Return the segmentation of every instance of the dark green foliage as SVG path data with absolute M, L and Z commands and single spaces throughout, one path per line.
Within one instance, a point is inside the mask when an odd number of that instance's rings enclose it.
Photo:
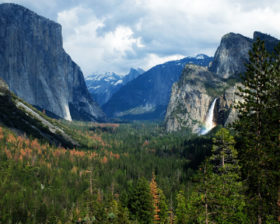
M 135 185 L 131 191 L 131 193 L 128 202 L 128 207 L 132 215 L 132 218 L 139 221 L 139 223 L 148 224 L 152 223 L 153 213 L 152 197 L 148 181 L 143 178 L 140 178 Z
M 183 191 L 181 191 L 177 194 L 176 198 L 177 204 L 175 212 L 176 217 L 175 218 L 175 223 L 178 224 L 187 224 L 188 222 L 187 211 L 186 204 L 186 200 Z
M 243 188 L 242 184 L 240 180 L 240 169 L 237 158 L 237 152 L 234 146 L 235 142 L 234 137 L 230 135 L 229 130 L 222 128 L 215 134 L 213 141 L 212 156 L 210 157 L 210 161 L 213 166 L 213 172 L 212 176 L 216 190 L 213 200 L 215 201 L 215 207 L 212 206 L 212 213 L 216 214 L 218 215 L 214 215 L 214 220 L 218 223 L 245 223 L 247 222 L 243 213 L 244 203 Z
M 227 129 L 222 128 L 218 131 L 217 131 L 213 140 L 212 155 L 205 160 L 200 168 L 198 175 L 193 181 L 197 181 L 197 185 L 192 193 L 187 211 L 188 215 L 188 223 L 247 223 L 246 216 L 243 211 L 244 203 L 245 205 L 242 185 L 240 181 L 238 161 L 237 160 L 237 153 L 233 146 L 235 142 Z
M 165 224 L 167 222 L 168 216 L 168 208 L 166 198 L 162 190 L 160 189 L 158 189 L 159 197 L 159 211 L 160 209 L 159 213 L 160 221 L 161 224 Z
M 243 86 L 239 90 L 244 101 L 239 103 L 237 107 L 239 114 L 239 119 L 234 126 L 237 133 L 237 145 L 243 177 L 246 181 L 248 187 L 247 194 L 250 203 L 247 204 L 251 223 L 264 223 L 268 220 L 276 222 L 279 212 L 279 208 L 277 204 L 280 181 L 280 143 L 279 145 L 280 137 L 279 135 L 280 131 L 280 103 L 279 90 L 280 64 L 279 60 L 280 56 L 279 46 L 274 54 L 269 54 L 266 50 L 263 41 L 257 40 L 254 44 L 250 56 L 250 61 L 247 66 L 247 70 L 243 78 Z
M 188 140 L 187 140 L 184 142 L 185 148 L 183 152 L 183 155 L 189 162 L 186 167 L 186 169 L 191 168 L 195 170 L 197 169 L 204 160 L 206 157 L 211 155 L 212 141 L 211 137 L 207 136 L 201 136 L 200 138 L 196 138 Z

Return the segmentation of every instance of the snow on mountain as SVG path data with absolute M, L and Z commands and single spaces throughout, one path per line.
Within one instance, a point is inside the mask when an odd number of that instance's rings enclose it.
M 120 88 L 110 99 L 106 104 L 102 105 L 104 112 L 110 117 L 115 117 L 134 120 L 158 120 L 163 119 L 169 102 L 172 84 L 178 80 L 186 64 L 193 64 L 207 67 L 214 57 L 209 57 L 205 55 L 198 55 L 197 57 L 204 59 L 198 59 L 195 57 L 187 57 L 179 60 L 171 61 L 153 67 L 141 75 Z
M 116 93 L 121 87 L 125 85 L 129 82 L 136 78 L 144 72 L 144 70 L 140 69 L 135 69 L 131 68 L 129 73 L 125 76 L 121 76 L 113 72 L 107 72 L 103 74 L 93 74 L 85 78 L 86 84 L 92 96 L 97 102 L 100 106 L 106 103 L 114 93 Z

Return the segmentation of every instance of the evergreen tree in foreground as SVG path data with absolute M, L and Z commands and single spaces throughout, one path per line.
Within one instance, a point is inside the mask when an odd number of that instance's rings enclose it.
M 177 203 L 176 214 L 175 223 L 178 224 L 186 224 L 188 223 L 187 210 L 186 205 L 186 201 L 183 190 L 182 192 L 181 190 L 177 195 L 176 198 Z
M 253 48 L 249 54 L 250 60 L 247 66 L 247 70 L 243 78 L 244 79 L 243 86 L 239 88 L 239 95 L 244 99 L 236 107 L 239 112 L 239 120 L 235 122 L 234 126 L 237 133 L 237 146 L 243 177 L 246 181 L 247 186 L 248 204 L 248 210 L 251 223 L 276 223 L 279 216 L 279 207 L 277 203 L 279 193 L 280 179 L 280 149 L 279 145 L 280 137 L 280 99 L 279 95 L 280 89 L 280 51 L 280 47 L 277 48 L 274 54 L 270 54 L 266 51 L 263 41 L 258 40 L 253 44 Z
M 158 223 L 162 224 L 166 223 L 168 214 L 168 207 L 167 207 L 165 195 L 164 195 L 162 190 L 159 188 L 158 187 L 155 179 L 155 175 L 153 173 L 152 178 L 152 179 L 150 183 L 150 187 L 151 193 L 153 200 L 153 224 L 157 224 Z
M 217 223 L 221 224 L 228 223 L 247 223 L 246 216 L 243 211 L 245 202 L 242 193 L 243 188 L 240 179 L 240 171 L 237 158 L 237 152 L 233 146 L 235 142 L 227 129 L 223 128 L 217 132 L 213 141 L 212 156 L 204 161 L 199 171 L 198 178 L 198 183 L 195 191 L 191 194 L 190 202 L 187 207 L 188 219 L 187 223 L 206 223 L 204 224 Z
M 160 212 L 159 205 L 159 195 L 156 181 L 155 180 L 155 176 L 153 173 L 152 179 L 150 183 L 150 188 L 153 200 L 153 223 L 155 224 L 160 223 L 160 219 L 159 212 Z
M 136 186 L 133 188 L 132 193 L 129 199 L 128 203 L 129 209 L 132 215 L 132 218 L 142 224 L 148 224 L 152 223 L 153 215 L 153 200 L 148 181 L 144 178 L 140 178 L 137 182 Z
M 233 137 L 230 133 L 228 129 L 222 128 L 215 134 L 215 136 L 213 139 L 212 156 L 209 158 L 214 167 L 213 172 L 214 185 L 216 186 L 215 199 L 215 205 L 210 207 L 214 215 L 215 223 L 247 223 L 246 218 L 243 212 L 244 204 L 243 188 L 240 176 L 240 169 L 237 158 L 237 152 L 234 147 L 235 141 Z

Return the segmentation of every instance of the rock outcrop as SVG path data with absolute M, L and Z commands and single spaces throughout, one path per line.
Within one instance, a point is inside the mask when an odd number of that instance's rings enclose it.
M 218 97 L 215 109 L 214 121 L 216 124 L 220 124 L 224 126 L 226 126 L 232 123 L 236 120 L 238 115 L 237 111 L 234 107 L 238 102 L 242 101 L 242 99 L 239 95 L 235 94 L 238 92 L 238 87 L 242 85 L 239 83 L 237 83 L 232 86 L 227 86 L 223 93 L 223 94 Z
M 248 62 L 249 57 L 248 53 L 252 46 L 253 41 L 259 38 L 265 41 L 266 48 L 271 51 L 280 41 L 270 36 L 259 32 L 254 32 L 254 39 L 250 39 L 239 34 L 229 33 L 222 38 L 221 43 L 216 52 L 212 65 L 208 68 L 204 68 L 197 66 L 186 65 L 179 81 L 173 84 L 171 96 L 165 118 L 165 122 L 167 131 L 176 131 L 187 128 L 197 133 L 202 127 L 211 104 L 216 99 L 214 110 L 213 123 L 225 126 L 237 119 L 238 114 L 233 105 L 242 100 L 237 94 L 237 87 L 241 85 L 239 74 L 245 72 L 245 67 L 244 63 Z
M 186 128 L 190 128 L 192 131 L 197 133 L 202 125 L 206 117 L 209 108 L 214 99 L 218 98 L 215 107 L 215 114 L 220 114 L 219 121 L 224 119 L 223 114 L 229 113 L 231 106 L 232 99 L 225 98 L 219 98 L 222 92 L 227 86 L 221 79 L 207 69 L 207 68 L 194 65 L 186 65 L 186 66 L 179 81 L 173 84 L 171 96 L 165 119 L 166 123 L 167 131 L 177 131 Z M 224 93 L 223 96 L 228 97 L 229 93 Z M 217 107 L 217 105 L 221 105 L 221 107 Z
M 249 57 L 248 52 L 252 46 L 252 39 L 243 36 L 239 34 L 230 33 L 223 36 L 220 45 L 215 53 L 214 60 L 212 64 L 209 69 L 211 72 L 216 73 L 219 77 L 224 78 L 229 78 L 230 76 L 237 75 L 245 71 L 245 63 L 248 62 Z
M 12 92 L 29 103 L 37 107 L 53 113 L 58 116 L 67 120 L 75 119 L 78 120 L 103 120 L 104 114 L 91 97 L 86 87 L 83 75 L 79 67 L 73 62 L 68 54 L 64 51 L 62 41 L 61 26 L 56 23 L 38 15 L 31 11 L 21 6 L 14 4 L 0 4 L 0 75 L 6 82 Z
M 199 128 L 200 124 L 200 117 L 205 117 L 207 112 L 208 107 L 197 107 L 197 105 L 209 105 L 212 98 L 208 95 L 203 83 L 204 83 L 207 78 L 212 75 L 206 68 L 198 66 L 192 65 L 187 65 L 179 81 L 175 83 L 172 87 L 172 91 L 170 101 L 167 109 L 166 116 L 166 121 L 167 131 L 173 131 L 178 130 L 189 127 L 192 127 L 193 131 L 195 131 Z

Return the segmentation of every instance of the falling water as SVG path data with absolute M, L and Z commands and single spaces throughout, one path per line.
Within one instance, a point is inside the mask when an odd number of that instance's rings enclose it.
M 211 105 L 206 117 L 205 122 L 203 126 L 199 132 L 200 135 L 204 135 L 208 133 L 209 131 L 215 127 L 215 123 L 213 121 L 214 115 L 214 111 L 215 105 L 217 98 L 215 98 Z

